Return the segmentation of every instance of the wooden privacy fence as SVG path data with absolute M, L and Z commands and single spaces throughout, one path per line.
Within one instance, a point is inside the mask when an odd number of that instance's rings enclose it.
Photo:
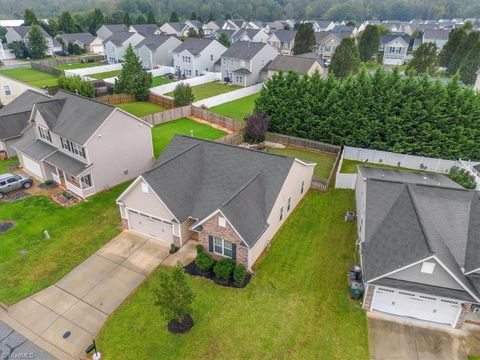
M 339 146 L 328 144 L 306 139 L 290 136 L 276 133 L 266 132 L 266 140 L 272 142 L 280 143 L 284 145 L 295 146 L 319 151 L 336 155 L 340 153 L 341 147 Z
M 45 72 L 56 75 L 56 76 L 60 76 L 64 75 L 64 74 L 63 70 L 60 70 L 48 65 L 42 63 L 32 62 L 31 63 L 31 67 L 32 69 L 41 70 L 39 71 Z
M 174 108 L 161 112 L 151 114 L 143 116 L 141 119 L 151 124 L 152 125 L 156 125 L 174 120 L 181 118 L 187 117 L 191 116 L 191 107 L 192 106 L 188 105 L 183 107 Z
M 64 57 L 59 57 L 51 59 L 45 59 L 37 60 L 31 63 L 40 63 L 44 65 L 50 66 L 54 66 L 66 64 L 81 63 L 79 62 L 91 60 L 98 61 L 103 61 L 105 56 L 101 55 L 86 55 L 88 56 Z
M 216 140 L 216 141 L 231 145 L 233 145 L 237 146 L 243 143 L 244 141 L 244 136 L 243 131 L 238 132 L 240 133 L 233 133 L 229 134 L 226 136 Z
M 192 106 L 192 116 L 197 117 L 209 122 L 220 126 L 226 128 L 235 132 L 241 131 L 244 127 L 244 125 L 232 119 L 215 113 L 205 109 L 194 106 Z
M 150 102 L 165 106 L 171 109 L 175 107 L 173 99 L 164 96 L 153 94 L 151 91 L 149 94 L 149 100 Z
M 136 101 L 135 97 L 134 95 L 126 94 L 112 94 L 114 95 L 102 96 L 97 98 L 96 100 L 107 104 L 114 105 L 120 104 L 123 103 Z

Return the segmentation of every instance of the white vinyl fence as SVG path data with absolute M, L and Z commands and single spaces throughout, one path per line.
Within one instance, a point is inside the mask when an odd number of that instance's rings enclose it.
M 192 104 L 197 107 L 206 106 L 207 108 L 226 103 L 232 101 L 254 94 L 260 92 L 263 86 L 263 83 L 259 83 L 251 86 L 232 91 L 208 98 L 197 101 Z
M 160 76 L 168 73 L 172 73 L 174 72 L 174 68 L 173 67 L 163 66 L 157 69 L 150 70 L 146 71 L 152 73 L 152 77 Z M 103 79 L 105 83 L 113 85 L 115 84 L 115 79 L 116 81 L 117 77 L 113 77 L 109 78 Z
M 118 63 L 114 64 L 97 66 L 78 69 L 65 70 L 65 76 L 68 77 L 79 76 L 83 78 L 84 76 L 88 76 L 88 75 L 101 73 L 118 70 L 122 70 L 122 64 Z
M 158 86 L 150 89 L 150 92 L 156 95 L 162 95 L 166 93 L 172 92 L 178 84 L 182 83 L 184 84 L 188 84 L 193 87 L 194 86 L 203 84 L 215 81 L 221 80 L 221 73 L 209 72 L 201 76 L 190 78 L 183 80 Z

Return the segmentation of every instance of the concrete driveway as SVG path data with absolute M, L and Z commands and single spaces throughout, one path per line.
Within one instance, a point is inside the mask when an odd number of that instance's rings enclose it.
M 144 280 L 169 254 L 170 247 L 164 243 L 124 231 L 55 284 L 36 294 L 19 302 L 8 309 L 9 316 L 32 332 L 37 336 L 36 343 L 47 343 L 46 349 L 52 346 L 64 352 L 70 357 L 78 358 L 96 335 L 107 318 Z
M 370 312 L 368 316 L 369 346 L 370 354 L 371 359 L 380 360 L 465 360 L 467 356 L 466 348 L 464 343 L 465 337 L 464 331 L 454 329 L 444 326 L 381 314 L 382 313 Z

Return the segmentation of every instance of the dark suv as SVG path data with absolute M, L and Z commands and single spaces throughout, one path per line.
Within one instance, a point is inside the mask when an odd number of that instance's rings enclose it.
M 22 174 L 15 174 L 5 173 L 0 175 L 0 200 L 8 193 L 20 189 L 27 189 L 31 187 L 33 183 L 33 179 Z

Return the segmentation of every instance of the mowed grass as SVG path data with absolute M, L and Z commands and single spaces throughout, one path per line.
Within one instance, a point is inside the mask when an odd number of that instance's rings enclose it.
M 116 106 L 129 113 L 135 116 L 140 117 L 150 114 L 165 111 L 167 108 L 164 106 L 146 101 L 136 101 L 134 102 L 124 103 L 116 105 Z
M 99 66 L 104 65 L 106 65 L 100 62 L 96 61 L 95 62 L 83 63 L 64 64 L 55 66 L 56 69 L 63 70 L 70 70 L 86 68 Z
M 236 100 L 219 105 L 210 108 L 209 110 L 216 113 L 233 119 L 241 123 L 245 123 L 244 119 L 253 112 L 255 104 L 255 99 L 259 96 L 258 92 L 257 94 L 250 95 Z
M 151 88 L 166 84 L 170 83 L 173 81 L 165 77 L 161 76 L 156 76 L 158 77 L 153 77 L 152 82 Z
M 19 162 L 18 158 L 17 157 L 14 157 L 3 160 L 0 160 L 0 174 L 7 172 L 11 171 L 7 169 L 10 165 L 18 164 Z M 0 245 L 1 247 L 1 243 L 0 241 Z M 1 210 L 0 213 L 1 215 Z
M 399 167 L 397 166 L 393 166 L 381 164 L 369 163 L 370 162 L 364 163 L 366 162 L 352 160 L 344 159 L 342 165 L 340 173 L 348 173 L 353 174 L 357 173 L 358 169 L 358 166 L 363 166 L 367 167 L 380 168 L 395 170 L 415 172 L 426 172 L 419 169 L 418 170 Z
M 269 148 L 268 151 L 273 153 L 290 157 L 293 157 L 308 163 L 316 163 L 314 171 L 314 175 L 324 179 L 328 179 L 330 172 L 333 167 L 336 158 L 335 155 L 326 154 L 321 152 L 313 151 L 291 147 L 287 147 L 283 149 L 275 148 Z
M 211 82 L 191 87 L 194 95 L 194 101 L 200 100 L 236 90 L 241 88 L 240 86 L 232 85 L 227 85 L 217 82 Z M 173 92 L 168 92 L 170 93 L 164 94 L 167 96 L 173 97 Z
M 176 134 L 183 135 L 193 136 L 202 139 L 215 140 L 227 135 L 225 131 L 212 127 L 206 124 L 197 122 L 191 119 L 186 118 L 182 118 L 177 120 L 172 121 L 155 126 L 152 130 L 152 134 L 154 151 L 154 156 L 157 157 L 160 155 L 171 140 Z
M 0 74 L 10 77 L 29 84 L 36 87 L 42 88 L 48 86 L 57 86 L 57 77 L 56 75 L 40 71 L 35 69 L 29 68 L 16 68 L 14 69 L 10 69 L 0 70 Z
M 104 72 L 93 74 L 88 75 L 89 77 L 97 79 L 97 80 L 101 80 L 114 77 L 118 77 L 118 76 L 121 72 L 121 70 L 114 70 L 112 71 Z
M 18 202 L 0 204 L 0 221 L 10 220 L 15 222 L 15 227 L 0 235 L 0 301 L 8 304 L 12 304 L 53 284 L 78 265 L 121 231 L 120 218 L 115 200 L 128 185 L 124 184 L 116 187 L 109 191 L 100 193 L 73 207 L 67 208 L 55 204 L 50 198 L 43 196 L 30 196 Z M 45 229 L 49 232 L 51 238 L 47 240 L 44 236 Z
M 350 300 L 347 287 L 347 272 L 354 259 L 356 233 L 354 224 L 343 222 L 343 216 L 347 210 L 354 210 L 354 192 L 349 190 L 336 190 L 326 193 L 310 192 L 285 223 L 274 238 L 270 249 L 261 261 L 250 284 L 244 290 L 222 287 L 205 278 L 192 277 L 190 282 L 195 295 L 192 314 L 195 324 L 188 333 L 181 335 L 171 335 L 166 329 L 167 322 L 162 318 L 152 290 L 158 287 L 159 275 L 166 270 L 159 267 L 141 286 L 108 320 L 97 338 L 97 345 L 107 359 L 263 359 L 318 359 L 339 360 L 352 359 L 359 360 L 368 359 L 367 319 L 358 302 Z

